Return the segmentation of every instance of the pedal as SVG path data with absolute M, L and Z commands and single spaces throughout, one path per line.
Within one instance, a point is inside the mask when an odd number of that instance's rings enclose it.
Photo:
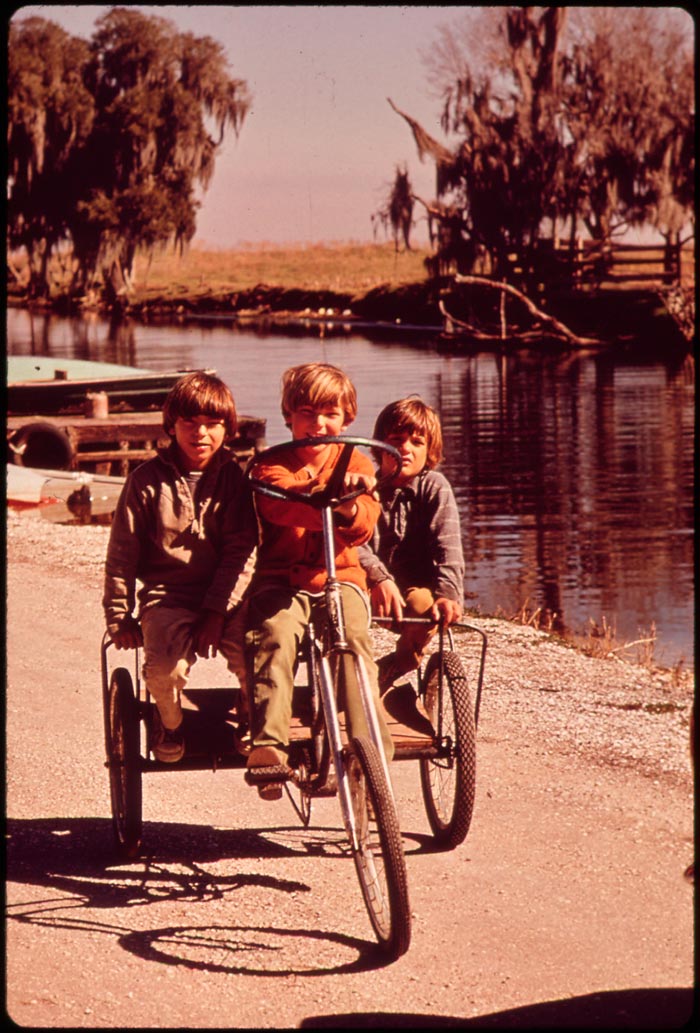
M 245 781 L 250 785 L 257 786 L 271 782 L 282 782 L 291 780 L 294 774 L 291 768 L 286 765 L 272 765 L 274 766 L 247 768 L 245 774 Z

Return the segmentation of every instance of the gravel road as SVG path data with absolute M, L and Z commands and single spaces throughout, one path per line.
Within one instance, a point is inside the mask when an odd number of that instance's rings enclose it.
M 287 800 L 264 804 L 238 771 L 153 773 L 144 776 L 144 855 L 135 862 L 116 863 L 112 846 L 100 696 L 101 578 L 108 528 L 50 525 L 35 515 L 8 514 L 7 616 L 6 787 L 7 834 L 6 1007 L 11 1019 L 22 1027 L 131 1028 L 469 1027 L 482 1028 L 676 1028 L 690 1013 L 693 981 L 693 892 L 682 873 L 693 857 L 693 784 L 687 744 L 693 678 L 585 656 L 540 632 L 501 620 L 477 619 L 489 642 L 478 740 L 477 800 L 467 842 L 448 854 L 432 850 L 415 761 L 395 763 L 392 770 L 405 845 L 413 919 L 412 948 L 393 965 L 378 957 L 351 861 L 343 854 L 337 800 L 317 801 L 308 830 L 299 825 Z M 224 684 L 217 659 L 197 664 L 193 684 Z M 455 644 L 474 680 L 473 636 L 460 636 Z

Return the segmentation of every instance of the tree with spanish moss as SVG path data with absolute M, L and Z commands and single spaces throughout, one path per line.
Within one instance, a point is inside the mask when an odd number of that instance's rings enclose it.
M 467 13 L 470 31 L 452 32 L 444 28 L 432 54 L 431 82 L 440 91 L 445 142 L 436 140 L 408 114 L 389 101 L 411 128 L 420 159 L 431 158 L 436 166 L 436 198 L 417 198 L 440 227 L 437 268 L 441 254 L 461 271 L 473 261 L 488 260 L 497 278 L 512 276 L 512 253 L 523 270 L 543 239 L 554 240 L 567 235 L 572 242 L 582 231 L 605 243 L 632 226 L 648 225 L 666 236 L 692 226 L 694 207 L 694 85 L 692 44 L 682 12 L 625 9 L 544 7 L 479 8 Z M 480 48 L 473 48 L 474 39 L 485 41 Z
M 392 185 L 385 203 L 372 214 L 371 220 L 374 225 L 380 224 L 386 233 L 391 228 L 395 249 L 398 253 L 401 239 L 403 239 L 405 250 L 411 250 L 410 237 L 413 222 L 414 200 L 412 187 L 407 168 L 403 165 L 397 165 Z
M 181 246 L 192 238 L 196 229 L 197 188 L 206 189 L 214 172 L 216 154 L 229 127 L 238 135 L 251 102 L 245 81 L 231 77 L 222 45 L 210 38 L 178 32 L 168 20 L 146 15 L 136 9 L 116 7 L 100 19 L 89 43 L 75 38 L 48 20 L 32 18 L 11 22 L 8 55 L 9 112 L 8 125 L 9 184 L 8 189 L 8 247 L 25 247 L 30 257 L 32 293 L 49 293 L 49 257 L 69 248 L 72 259 L 71 293 L 80 293 L 99 281 L 112 299 L 125 293 L 136 249 L 171 243 Z

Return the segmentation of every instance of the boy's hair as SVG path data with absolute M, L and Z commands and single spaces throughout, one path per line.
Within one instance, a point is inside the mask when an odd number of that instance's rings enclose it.
M 386 440 L 389 434 L 402 431 L 417 432 L 426 437 L 427 448 L 426 469 L 434 469 L 443 460 L 443 441 L 440 420 L 435 410 L 423 402 L 419 397 L 413 396 L 390 403 L 378 415 L 372 436 L 378 440 Z M 381 452 L 374 450 L 376 459 L 381 462 Z
M 218 377 L 202 371 L 195 371 L 180 378 L 171 389 L 165 400 L 163 408 L 163 425 L 168 435 L 172 437 L 175 423 L 178 418 L 188 419 L 201 414 L 224 422 L 227 438 L 233 438 L 236 433 L 238 422 L 234 399 L 228 386 Z
M 291 420 L 291 414 L 304 406 L 321 407 L 327 405 L 336 405 L 344 411 L 346 424 L 353 422 L 357 413 L 357 398 L 354 386 L 346 374 L 335 366 L 323 363 L 308 363 L 287 369 L 282 378 L 282 388 L 281 409 L 285 422 L 289 427 Z

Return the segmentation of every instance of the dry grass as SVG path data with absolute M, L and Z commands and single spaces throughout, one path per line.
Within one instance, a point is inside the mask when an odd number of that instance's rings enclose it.
M 522 625 L 532 627 L 537 630 L 543 630 L 549 633 L 553 632 L 557 616 L 556 612 L 553 612 L 546 608 L 538 607 L 534 610 L 530 610 L 530 602 L 528 598 L 516 613 L 507 618 L 511 621 Z
M 657 640 L 656 627 L 654 621 L 648 630 L 640 629 L 639 638 L 622 642 L 617 638 L 616 626 L 603 615 L 599 624 L 590 617 L 584 633 L 567 632 L 562 637 L 556 629 L 557 614 L 541 607 L 531 609 L 529 599 L 513 614 L 508 615 L 499 607 L 495 616 L 557 636 L 578 650 L 596 659 L 624 659 L 649 670 L 659 667 L 655 659 L 655 648 Z M 671 669 L 671 686 L 681 685 L 686 675 L 685 662 L 682 658 Z
M 272 244 L 256 244 L 230 250 L 216 250 L 195 244 L 180 256 L 169 249 L 156 254 L 150 261 L 146 255 L 138 255 L 135 265 L 135 286 L 138 291 L 161 295 L 197 295 L 249 289 L 262 284 L 308 290 L 328 290 L 352 294 L 366 291 L 380 284 L 396 285 L 425 280 L 424 260 L 428 251 L 396 252 L 392 243 L 351 244 L 317 244 L 286 247 Z
M 424 262 L 430 253 L 426 248 L 396 252 L 392 242 L 370 243 L 320 243 L 283 246 L 271 243 L 246 244 L 234 249 L 218 249 L 195 242 L 181 255 L 170 247 L 157 251 L 151 258 L 142 253 L 137 255 L 134 271 L 134 284 L 137 294 L 164 297 L 190 297 L 246 290 L 260 285 L 305 290 L 328 290 L 349 294 L 364 293 L 379 285 L 396 286 L 425 281 L 426 273 Z M 694 248 L 684 248 L 682 254 L 682 281 L 687 284 L 694 283 Z M 66 280 L 67 262 L 65 256 L 62 262 L 54 261 L 53 270 L 57 286 Z M 19 277 L 25 273 L 26 257 L 19 252 L 11 258 Z

